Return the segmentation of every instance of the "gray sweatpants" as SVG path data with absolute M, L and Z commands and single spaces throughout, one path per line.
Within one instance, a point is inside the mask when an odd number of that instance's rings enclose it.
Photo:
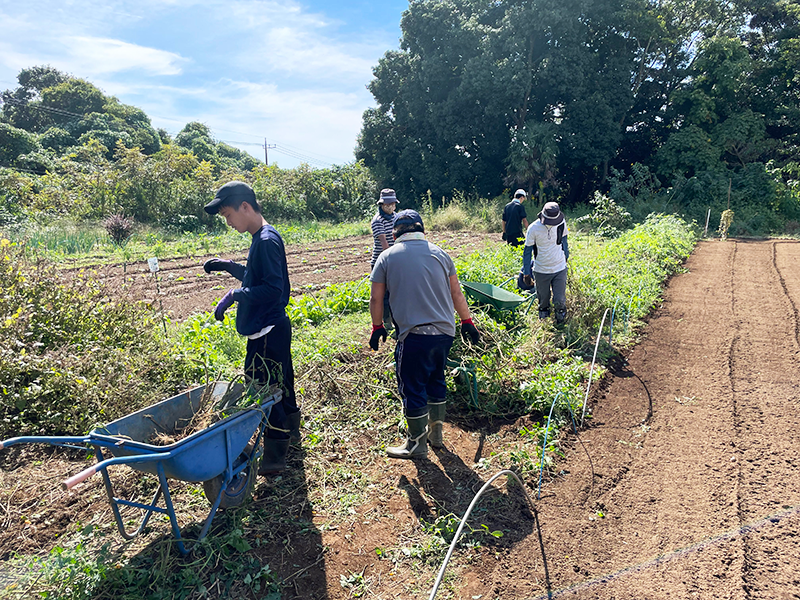
M 557 309 L 566 307 L 566 298 L 567 268 L 557 273 L 541 273 L 534 271 L 534 275 L 539 311 L 547 310 L 550 308 L 551 290 L 552 289 L 553 304 Z

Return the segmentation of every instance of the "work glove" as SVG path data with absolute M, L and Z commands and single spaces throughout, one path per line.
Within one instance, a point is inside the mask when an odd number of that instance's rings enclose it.
M 382 337 L 382 339 L 385 344 L 387 337 L 387 331 L 385 327 L 381 324 L 382 325 L 373 325 L 373 330 L 369 341 L 369 345 L 373 351 L 377 351 L 379 347 L 379 341 Z
M 507 236 L 505 232 L 502 232 L 502 241 L 507 241 Z
M 471 318 L 466 320 L 462 320 L 461 325 L 461 334 L 463 338 L 469 337 L 471 342 L 476 345 L 480 340 L 480 334 L 473 322 Z
M 524 282 L 526 286 L 532 287 L 534 284 L 531 275 L 524 275 Z
M 233 290 L 229 290 L 222 298 L 217 305 L 214 312 L 215 319 L 219 321 L 223 321 L 225 311 L 234 303 Z
M 216 271 L 225 271 L 229 273 L 236 264 L 230 260 L 216 258 L 212 258 L 204 262 L 203 267 L 204 271 L 209 274 Z

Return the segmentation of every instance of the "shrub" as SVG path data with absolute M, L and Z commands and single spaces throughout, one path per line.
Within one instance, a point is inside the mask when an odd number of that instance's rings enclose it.
M 578 228 L 583 228 L 593 232 L 599 237 L 617 237 L 622 231 L 631 227 L 633 223 L 630 213 L 623 207 L 619 205 L 610 197 L 595 191 L 590 203 L 594 206 L 593 212 L 578 218 L 575 222 Z
M 119 247 L 123 247 L 128 241 L 133 233 L 134 226 L 135 224 L 133 220 L 120 214 L 116 214 L 110 216 L 103 221 L 103 226 L 114 244 Z
M 184 359 L 168 351 L 160 338 L 155 312 L 104 288 L 90 272 L 78 272 L 69 279 L 46 262 L 29 263 L 24 260 L 24 248 L 13 245 L 7 240 L 0 240 L 0 439 L 14 435 L 59 434 L 80 434 L 94 426 L 121 416 L 169 395 L 184 386 L 183 379 L 188 369 Z

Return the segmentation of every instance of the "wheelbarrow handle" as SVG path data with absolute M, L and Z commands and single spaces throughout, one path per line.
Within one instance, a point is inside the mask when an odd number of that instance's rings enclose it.
M 139 463 L 156 462 L 170 459 L 174 454 L 170 452 L 146 454 L 110 458 L 97 463 L 77 474 L 67 479 L 63 483 L 64 489 L 69 489 L 89 478 L 97 472 L 108 468 L 108 466 L 125 464 L 127 465 Z
M 98 465 L 96 464 L 91 466 L 77 474 L 70 477 L 64 481 L 62 485 L 65 490 L 69 490 L 76 485 L 84 481 L 96 473 Z

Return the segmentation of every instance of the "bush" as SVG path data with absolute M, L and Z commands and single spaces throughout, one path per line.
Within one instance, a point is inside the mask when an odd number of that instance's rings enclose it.
M 590 203 L 595 207 L 592 213 L 579 217 L 575 222 L 578 228 L 582 228 L 591 231 L 596 235 L 602 237 L 618 237 L 622 231 L 631 227 L 633 223 L 630 213 L 623 207 L 619 205 L 611 198 L 596 191 Z
M 184 386 L 183 379 L 188 369 L 185 359 L 168 352 L 160 337 L 154 312 L 129 300 L 112 300 L 119 292 L 110 293 L 87 272 L 81 272 L 68 279 L 46 262 L 26 263 L 22 247 L 13 245 L 7 240 L 0 240 L 0 439 L 16 435 L 59 434 L 78 434 L 170 395 Z

